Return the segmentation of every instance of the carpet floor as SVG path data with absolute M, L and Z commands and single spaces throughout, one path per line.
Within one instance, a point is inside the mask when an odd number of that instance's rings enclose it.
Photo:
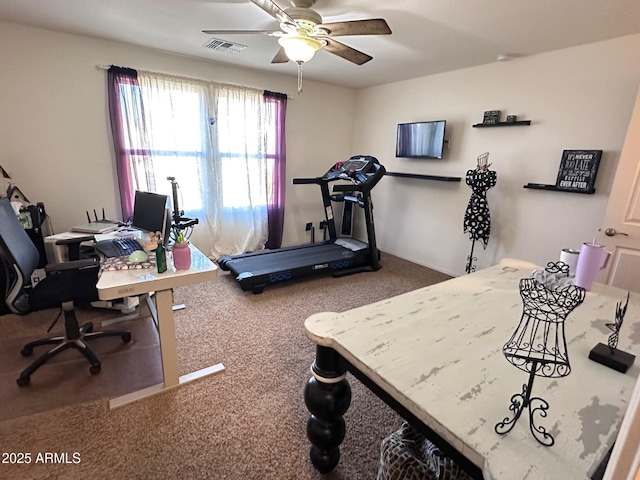
M 118 396 L 162 382 L 162 369 L 159 360 L 159 343 L 151 317 L 145 317 L 112 325 L 104 329 L 129 330 L 133 338 L 127 345 L 118 337 L 88 340 L 88 344 L 101 362 L 101 372 L 97 375 L 89 375 L 90 364 L 76 349 L 70 348 L 51 359 L 34 372 L 29 385 L 20 389 L 15 382 L 23 369 L 53 346 L 42 346 L 34 348 L 32 356 L 24 357 L 19 353 L 25 344 L 36 339 L 62 335 L 62 327 L 43 335 L 44 330 L 36 337 L 17 337 L 0 340 L 0 403 L 3 407 L 0 411 L 0 421 L 41 412 L 96 399 Z M 57 316 L 54 309 L 38 313 L 42 316 Z M 84 317 L 93 312 L 82 312 Z
M 118 338 L 97 340 L 103 371 L 92 377 L 83 358 L 74 359 L 75 352 L 33 375 L 32 385 L 23 390 L 16 385 L 15 376 L 29 362 L 18 353 L 23 342 L 43 336 L 52 316 L 38 312 L 22 318 L 11 315 L 0 317 L 2 412 L 0 419 L 0 444 L 3 452 L 30 453 L 30 463 L 0 463 L 0 478 L 29 479 L 152 479 L 161 478 L 174 479 L 373 480 L 377 471 L 380 441 L 401 425 L 401 418 L 350 375 L 353 402 L 345 415 L 347 433 L 341 448 L 341 460 L 335 471 L 322 476 L 311 466 L 305 428 L 308 415 L 302 395 L 314 356 L 314 344 L 306 337 L 303 325 L 307 316 L 320 311 L 343 311 L 448 279 L 446 275 L 384 253 L 381 271 L 338 278 L 319 277 L 265 288 L 262 294 L 243 293 L 229 273 L 221 272 L 216 281 L 175 289 L 174 302 L 186 304 L 186 309 L 174 312 L 180 375 L 223 362 L 225 371 L 110 411 L 108 399 L 157 381 L 160 366 L 156 335 L 147 317 L 109 328 L 130 327 L 134 336 L 131 345 L 124 345 Z M 40 398 L 34 407 L 32 397 Z

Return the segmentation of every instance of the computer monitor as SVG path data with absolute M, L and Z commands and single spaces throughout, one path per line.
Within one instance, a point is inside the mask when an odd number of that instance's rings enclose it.
M 165 244 L 167 242 L 170 230 L 170 215 L 168 207 L 168 196 L 150 192 L 136 191 L 134 199 L 134 208 L 132 220 L 132 227 L 149 232 L 162 232 Z

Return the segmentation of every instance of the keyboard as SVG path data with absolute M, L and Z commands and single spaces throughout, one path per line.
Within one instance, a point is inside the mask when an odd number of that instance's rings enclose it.
M 132 238 L 125 237 L 123 238 L 116 238 L 109 240 L 104 240 L 96 242 L 95 247 L 94 245 L 95 250 L 107 258 L 124 256 L 128 256 L 135 251 L 139 250 L 143 250 L 142 246 L 138 242 L 138 241 Z

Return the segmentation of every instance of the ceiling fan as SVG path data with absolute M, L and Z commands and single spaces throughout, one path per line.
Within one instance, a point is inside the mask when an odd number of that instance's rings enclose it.
M 384 19 L 372 19 L 324 23 L 320 14 L 311 8 L 317 0 L 289 0 L 291 7 L 283 9 L 271 0 L 249 0 L 280 22 L 280 30 L 203 30 L 203 33 L 216 35 L 235 34 L 262 34 L 277 37 L 281 47 L 270 63 L 285 63 L 291 60 L 300 65 L 311 60 L 317 50 L 323 49 L 358 65 L 368 62 L 372 57 L 338 41 L 332 37 L 354 35 L 380 35 L 391 34 L 391 30 Z

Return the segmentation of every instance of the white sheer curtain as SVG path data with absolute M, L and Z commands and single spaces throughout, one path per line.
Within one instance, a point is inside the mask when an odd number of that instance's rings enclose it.
M 268 237 L 267 200 L 267 161 L 265 151 L 266 134 L 264 91 L 236 86 L 215 84 L 212 88 L 214 103 L 214 114 L 212 118 L 213 147 L 212 166 L 208 171 L 214 173 L 212 178 L 207 177 L 207 183 L 216 196 L 208 198 L 211 202 L 207 210 L 207 222 L 211 227 L 210 234 L 213 240 L 215 257 L 220 253 L 233 254 L 263 249 Z
M 186 216 L 198 218 L 200 223 L 194 227 L 190 240 L 202 251 L 213 257 L 262 249 L 267 239 L 266 190 L 266 163 L 264 151 L 264 120 L 263 92 L 255 89 L 221 85 L 175 76 L 138 71 L 138 81 L 143 108 L 137 131 L 142 132 L 128 147 L 133 150 L 140 148 L 140 155 L 133 155 L 131 161 L 133 188 L 171 195 L 171 185 L 167 177 L 175 177 L 180 187 L 179 206 Z

